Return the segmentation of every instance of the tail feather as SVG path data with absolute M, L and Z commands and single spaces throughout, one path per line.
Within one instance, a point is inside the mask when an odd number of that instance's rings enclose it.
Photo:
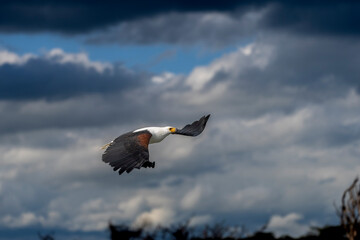
M 101 147 L 101 150 L 107 149 L 111 144 L 113 141 L 111 141 L 111 142 L 106 144 Z

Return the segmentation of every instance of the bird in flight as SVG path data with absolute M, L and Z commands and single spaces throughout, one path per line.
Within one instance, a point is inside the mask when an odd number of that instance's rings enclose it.
M 124 172 L 130 173 L 135 168 L 140 169 L 141 167 L 146 168 L 155 168 L 155 162 L 149 162 L 149 156 L 148 145 L 151 144 L 161 142 L 166 137 L 171 134 L 177 134 L 194 137 L 202 133 L 211 114 L 201 117 L 199 120 L 187 125 L 181 129 L 169 126 L 163 127 L 147 127 L 138 129 L 124 134 L 102 147 L 105 151 L 102 156 L 102 160 L 110 165 L 114 171 L 119 171 L 119 176 Z

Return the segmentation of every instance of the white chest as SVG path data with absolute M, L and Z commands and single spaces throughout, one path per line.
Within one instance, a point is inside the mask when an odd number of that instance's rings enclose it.
M 149 144 L 161 142 L 167 135 L 155 134 L 157 133 L 151 135 L 153 136 L 150 138 Z

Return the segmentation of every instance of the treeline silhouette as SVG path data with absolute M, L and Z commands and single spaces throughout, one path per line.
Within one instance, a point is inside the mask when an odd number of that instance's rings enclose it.
M 273 233 L 262 230 L 249 235 L 247 235 L 243 230 L 237 230 L 220 223 L 209 226 L 205 226 L 200 231 L 190 227 L 186 224 L 170 227 L 172 228 L 165 228 L 159 227 L 151 231 L 146 231 L 143 229 L 139 229 L 133 230 L 125 225 L 115 225 L 109 224 L 110 236 L 110 240 L 189 240 L 262 240 L 274 240 L 278 239 L 285 240 L 333 240 L 347 240 L 345 229 L 341 225 L 337 226 L 326 226 L 322 228 L 313 228 L 312 231 L 305 236 L 295 238 L 288 236 L 283 236 L 278 238 L 277 239 Z
M 296 238 L 288 236 L 282 236 L 277 238 L 274 234 L 263 229 L 252 234 L 247 234 L 243 228 L 235 229 L 233 227 L 229 227 L 222 223 L 218 223 L 213 225 L 207 225 L 201 228 L 196 229 L 188 226 L 188 224 L 181 224 L 171 227 L 158 227 L 152 230 L 146 230 L 142 228 L 133 229 L 126 225 L 114 225 L 110 223 L 108 227 L 110 240 L 347 240 L 346 232 L 343 226 L 327 226 L 320 228 L 312 228 L 312 231 L 304 236 Z M 44 235 L 38 234 L 39 240 L 55 240 L 54 233 Z M 360 239 L 357 235 L 354 240 L 360 240 Z
M 223 223 L 218 223 L 211 225 L 206 225 L 201 228 L 194 228 L 189 226 L 188 222 L 170 227 L 158 227 L 151 230 L 145 230 L 146 225 L 142 228 L 133 229 L 126 225 L 114 225 L 110 222 L 108 227 L 110 240 L 241 240 L 296 240 L 294 239 L 303 240 L 360 240 L 360 188 L 359 179 L 355 178 L 353 182 L 344 192 L 341 199 L 341 206 L 336 209 L 340 220 L 340 225 L 336 226 L 327 226 L 320 228 L 313 228 L 307 235 L 296 238 L 288 236 L 282 236 L 278 238 L 272 233 L 266 231 L 266 225 L 260 230 L 252 234 L 248 234 L 245 228 L 236 228 L 227 226 Z M 38 234 L 39 239 L 44 240 L 55 240 L 53 233 L 44 235 Z

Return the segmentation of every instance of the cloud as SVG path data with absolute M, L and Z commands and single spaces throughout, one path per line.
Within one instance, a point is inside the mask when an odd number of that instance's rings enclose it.
M 290 213 L 284 216 L 275 215 L 271 217 L 269 222 L 267 226 L 267 231 L 274 233 L 276 237 L 280 237 L 285 235 L 289 235 L 293 237 L 297 237 L 302 236 L 309 232 L 310 229 L 308 225 L 306 224 L 299 223 L 299 221 L 303 219 L 303 218 L 304 217 L 297 213 Z
M 118 208 L 122 213 L 122 215 L 124 215 L 129 218 L 134 217 L 142 208 L 145 203 L 145 199 L 140 195 L 136 195 L 135 197 L 131 198 L 127 201 L 120 202 L 118 206 Z
M 84 94 L 92 94 L 120 91 L 124 90 L 143 81 L 146 74 L 137 74 L 132 71 L 121 66 L 115 66 L 109 63 L 91 61 L 85 53 L 66 53 L 60 49 L 53 49 L 42 56 L 35 56 L 28 54 L 22 56 L 6 51 L 0 51 L 1 63 L 0 68 L 0 74 L 4 77 L 0 84 L 0 100 L 17 100 L 40 99 L 61 99 Z
M 151 74 L 148 78 L 125 69 L 120 71 L 115 64 L 97 63 L 82 54 L 54 50 L 55 56 L 38 56 L 21 64 L 5 63 L 0 68 L 16 68 L 17 72 L 26 72 L 28 78 L 36 82 L 41 69 L 49 66 L 52 73 L 69 68 L 71 79 L 85 79 L 91 75 L 89 85 L 109 80 L 114 91 L 101 88 L 89 90 L 86 82 L 70 95 L 68 89 L 70 81 L 56 91 L 42 95 L 35 92 L 31 97 L 3 98 L 0 102 L 2 117 L 0 124 L 1 187 L 0 196 L 0 213 L 2 226 L 54 226 L 67 229 L 86 231 L 104 229 L 109 219 L 115 223 L 132 223 L 137 226 L 151 221 L 156 224 L 165 224 L 191 218 L 194 223 L 223 219 L 235 224 L 245 224 L 251 229 L 256 229 L 270 219 L 270 226 L 280 229 L 293 229 L 315 221 L 326 224 L 337 222 L 333 204 L 360 170 L 358 166 L 359 147 L 360 101 L 358 87 L 359 43 L 348 39 L 331 39 L 270 35 L 259 39 L 217 59 L 206 65 L 196 67 L 188 75 L 178 75 L 173 73 Z M 150 159 L 156 162 L 156 168 L 138 170 L 120 177 L 107 165 L 101 162 L 99 147 L 122 133 L 142 126 L 171 125 L 181 127 L 207 113 L 212 114 L 205 131 L 197 138 L 170 136 L 160 144 L 150 146 Z M 128 72 L 135 79 L 140 79 L 134 84 L 117 85 L 117 77 Z M 36 63 L 42 68 L 29 68 Z M 290 226 L 282 224 L 287 219 Z
M 266 201 L 269 200 L 270 194 L 269 190 L 263 187 L 250 186 L 252 187 L 248 188 L 242 189 L 236 192 L 230 200 L 232 203 L 230 204 L 235 204 L 241 209 L 249 209 L 253 208 L 262 204 L 266 204 Z
M 189 225 L 190 227 L 197 226 L 201 226 L 208 223 L 214 219 L 209 215 L 202 215 L 200 216 L 196 216 L 192 217 L 189 221 Z
M 155 208 L 148 212 L 145 212 L 141 214 L 137 217 L 132 225 L 134 228 L 149 227 L 155 227 L 161 225 L 167 225 L 172 223 L 173 222 L 174 214 L 170 209 L 162 208 Z
M 12 228 L 19 228 L 26 227 L 37 226 L 41 225 L 46 227 L 49 226 L 54 226 L 60 220 L 59 218 L 60 214 L 57 212 L 53 211 L 49 211 L 46 215 L 47 216 L 38 216 L 36 215 L 32 212 L 24 212 L 22 213 L 18 216 L 7 215 L 3 217 L 0 221 L 2 224 L 4 226 Z
M 100 44 L 116 43 L 121 44 L 154 44 L 161 43 L 187 45 L 196 44 L 204 44 L 211 47 L 222 47 L 257 37 L 265 33 L 289 33 L 297 35 L 324 36 L 340 36 L 354 38 L 359 37 L 360 29 L 355 23 L 359 18 L 357 14 L 360 5 L 352 1 L 344 1 L 340 3 L 332 1 L 325 5 L 320 1 L 312 1 L 312 3 L 293 1 L 259 1 L 255 2 L 243 1 L 231 9 L 223 12 L 221 8 L 212 10 L 197 9 L 201 11 L 182 11 L 178 9 L 174 11 L 165 11 L 155 15 L 150 15 L 118 22 L 109 27 L 92 32 L 87 39 L 87 43 Z
M 181 1 L 171 2 L 159 0 L 154 2 L 148 3 L 141 1 L 137 1 L 122 3 L 108 1 L 100 3 L 83 1 L 76 2 L 76 4 L 70 1 L 60 1 L 49 4 L 45 4 L 37 1 L 25 1 L 19 0 L 17 1 L 7 1 L 2 4 L 2 8 L 0 12 L 4 20 L 0 26 L 0 30 L 4 32 L 12 32 L 23 31 L 28 32 L 51 31 L 55 31 L 69 34 L 89 31 L 93 29 L 102 28 L 121 21 L 146 17 L 170 11 L 176 11 L 180 12 L 212 10 L 219 11 L 228 11 L 241 4 L 237 1 L 230 1 L 226 3 L 220 3 L 216 1 L 208 1 L 195 4 L 189 1 Z
M 3 19 L 0 25 L 0 31 L 7 33 L 18 32 L 44 32 L 49 31 L 69 34 L 88 33 L 95 30 L 110 29 L 106 34 L 102 33 L 91 39 L 92 42 L 101 43 L 113 42 L 146 44 L 159 42 L 189 44 L 196 42 L 204 42 L 213 45 L 221 45 L 238 40 L 249 32 L 253 33 L 255 28 L 265 31 L 279 31 L 304 34 L 321 35 L 335 35 L 357 37 L 360 32 L 360 27 L 355 23 L 359 21 L 358 11 L 359 3 L 352 1 L 331 1 L 326 4 L 321 1 L 311 1 L 313 2 L 272 0 L 256 1 L 229 1 L 225 2 L 211 1 L 202 1 L 196 4 L 189 1 L 178 1 L 174 2 L 162 1 L 147 3 L 136 1 L 125 3 L 108 2 L 96 3 L 91 3 L 84 1 L 74 3 L 70 1 L 56 1 L 49 4 L 36 1 L 26 1 L 19 0 L 3 2 L 0 13 Z M 148 34 L 150 30 L 152 34 Z
M 62 49 L 58 48 L 55 48 L 46 53 L 45 58 L 46 58 L 60 64 L 69 64 L 80 65 L 87 69 L 93 69 L 97 71 L 98 73 L 102 73 L 107 70 L 112 71 L 113 69 L 113 65 L 109 63 L 103 62 L 98 62 L 90 61 L 87 54 L 85 53 L 76 53 L 78 54 L 65 53 Z
M 86 42 L 92 44 L 106 44 L 110 43 L 127 44 L 146 44 L 163 43 L 184 45 L 199 44 L 205 43 L 207 45 L 214 47 L 222 47 L 230 43 L 236 42 L 243 37 L 248 37 L 253 34 L 257 23 L 263 13 L 262 11 L 250 11 L 238 16 L 231 15 L 220 11 L 215 11 L 211 12 L 204 12 L 198 13 L 194 12 L 186 13 L 172 12 L 159 15 L 122 22 L 108 28 L 95 31 L 88 36 Z
M 7 64 L 21 65 L 27 62 L 32 58 L 35 58 L 35 56 L 31 54 L 25 54 L 22 56 L 17 55 L 17 54 L 4 49 L 2 50 L 0 50 L 0 66 Z
M 198 204 L 199 201 L 201 197 L 203 189 L 199 186 L 197 186 L 194 188 L 186 194 L 182 200 L 181 204 L 184 209 L 193 209 L 196 204 Z
M 314 1 L 310 3 L 303 4 L 297 1 L 293 2 L 283 1 L 269 1 L 271 10 L 267 12 L 261 22 L 261 25 L 272 30 L 284 30 L 293 33 L 316 35 L 333 35 L 355 37 L 359 36 L 360 30 L 359 26 L 355 26 L 355 22 L 359 20 L 359 16 L 355 14 L 359 9 L 360 5 L 351 1 L 346 1 L 342 2 L 332 1 L 324 5 L 322 1 Z
M 198 91 L 203 89 L 207 84 L 217 78 L 221 78 L 225 77 L 225 80 L 231 78 L 239 78 L 239 75 L 245 70 L 255 68 L 263 72 L 269 63 L 273 54 L 272 53 L 272 47 L 268 45 L 257 44 L 257 45 L 250 44 L 245 47 L 241 48 L 237 51 L 226 55 L 214 61 L 209 65 L 205 66 L 196 67 L 189 75 L 186 80 L 186 84 L 194 90 Z
M 3 217 L 2 220 L 3 224 L 10 227 L 22 227 L 30 225 L 38 222 L 38 220 L 34 213 L 28 212 L 24 213 L 23 213 L 18 217 L 16 218 L 8 215 Z

